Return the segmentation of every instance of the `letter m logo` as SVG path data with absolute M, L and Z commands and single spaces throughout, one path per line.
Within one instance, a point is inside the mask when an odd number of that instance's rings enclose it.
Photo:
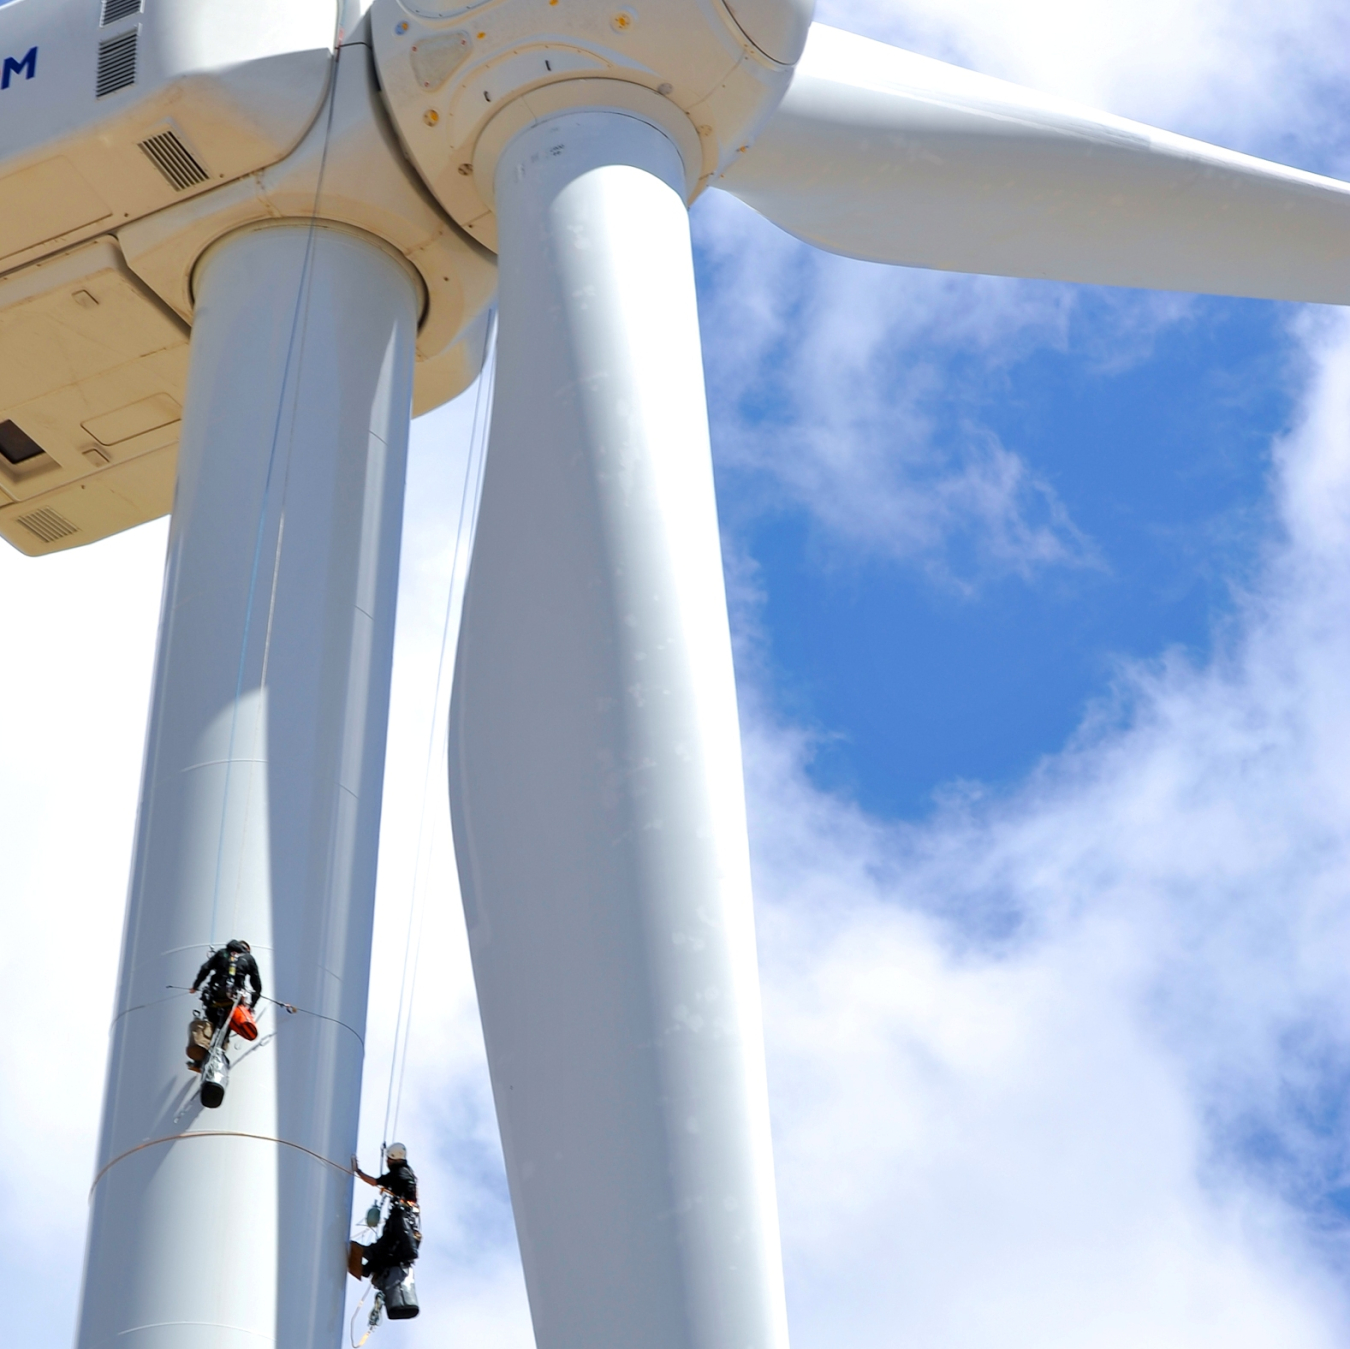
M 5 57 L 3 64 L 3 68 L 0 72 L 0 90 L 9 88 L 12 78 L 22 74 L 29 80 L 35 78 L 38 52 L 38 47 L 34 45 L 23 58 L 17 60 L 12 57 Z

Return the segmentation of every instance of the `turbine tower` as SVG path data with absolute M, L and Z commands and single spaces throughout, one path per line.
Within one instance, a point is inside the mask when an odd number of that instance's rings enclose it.
M 728 190 L 801 239 L 850 256 L 909 266 L 1335 303 L 1350 301 L 1350 187 L 1095 112 L 812 23 L 810 0 L 289 0 L 11 0 L 0 22 L 0 534 L 32 556 L 81 545 L 172 510 L 157 663 L 92 1206 L 78 1345 L 83 1349 L 329 1349 L 338 1342 L 359 1091 L 408 420 L 474 381 L 494 293 L 500 308 L 499 366 L 482 498 L 455 673 L 448 766 L 461 891 L 536 1339 L 542 1349 L 782 1349 L 786 1342 L 735 702 L 686 209 L 707 188 Z M 249 937 L 269 986 L 302 1009 L 237 1057 L 224 1105 L 206 1114 L 180 1061 L 185 1002 L 165 992 L 233 935 Z

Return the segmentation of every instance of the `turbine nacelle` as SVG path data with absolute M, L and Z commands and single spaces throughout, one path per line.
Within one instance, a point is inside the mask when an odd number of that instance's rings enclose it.
M 335 12 L 325 5 L 303 49 L 291 29 L 254 24 L 274 45 L 258 40 L 240 68 L 194 63 L 221 17 L 210 0 L 196 12 L 204 33 L 184 34 L 186 6 L 158 1 L 148 14 L 124 0 L 104 0 L 110 36 L 56 24 L 54 42 L 32 27 L 43 9 L 31 0 L 0 7 L 0 51 L 23 49 L 4 91 L 0 201 L 0 402 L 0 536 L 31 556 L 85 544 L 161 515 L 171 507 L 194 307 L 194 268 L 207 249 L 227 233 L 284 217 L 322 218 L 375 236 L 409 259 L 423 283 L 413 408 L 420 413 L 456 395 L 477 376 L 484 314 L 497 283 L 492 255 L 466 238 L 435 204 L 402 153 L 381 102 L 368 43 L 353 34 L 334 61 Z M 98 96 L 94 84 L 99 43 L 136 41 L 123 84 Z M 75 18 L 98 12 L 74 5 Z M 52 109 L 65 100 L 65 121 Z
M 618 108 L 660 127 L 681 150 L 687 202 L 744 150 L 782 99 L 809 28 L 811 0 L 666 0 L 622 5 L 584 0 L 548 5 L 543 27 L 536 1 L 379 0 L 367 18 L 341 17 L 329 3 L 201 0 L 63 0 L 58 7 L 19 0 L 0 10 L 0 535 L 30 555 L 81 545 L 163 514 L 171 506 L 197 260 L 223 235 L 280 217 L 321 218 L 372 234 L 411 261 L 423 284 L 413 411 L 423 412 L 456 395 L 476 377 L 485 310 L 495 289 L 493 183 L 497 155 L 513 136 L 541 116 L 580 105 Z
M 187 326 L 126 263 L 115 237 L 119 228 L 286 158 L 313 124 L 330 82 L 336 26 L 331 0 L 297 0 L 279 8 L 268 0 L 17 0 L 0 8 L 0 510 L 0 534 L 26 553 L 42 553 L 91 541 L 165 513 L 172 500 L 178 429 L 187 369 Z
M 338 26 L 332 0 L 192 0 L 17 0 L 0 8 L 0 259 L 3 272 L 85 237 L 91 237 L 280 160 L 298 144 L 318 113 L 328 84 Z

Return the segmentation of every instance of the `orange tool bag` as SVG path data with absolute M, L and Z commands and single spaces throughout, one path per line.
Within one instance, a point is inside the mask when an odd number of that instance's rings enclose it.
M 231 1030 L 245 1040 L 250 1041 L 256 1040 L 259 1032 L 255 1019 L 251 1010 L 241 1003 L 233 1011 L 230 1023 Z

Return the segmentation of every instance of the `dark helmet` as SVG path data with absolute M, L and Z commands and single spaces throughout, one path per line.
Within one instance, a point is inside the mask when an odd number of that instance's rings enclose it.
M 232 939 L 227 943 L 226 948 L 229 951 L 236 954 L 251 952 L 251 947 L 247 941 L 240 939 Z

